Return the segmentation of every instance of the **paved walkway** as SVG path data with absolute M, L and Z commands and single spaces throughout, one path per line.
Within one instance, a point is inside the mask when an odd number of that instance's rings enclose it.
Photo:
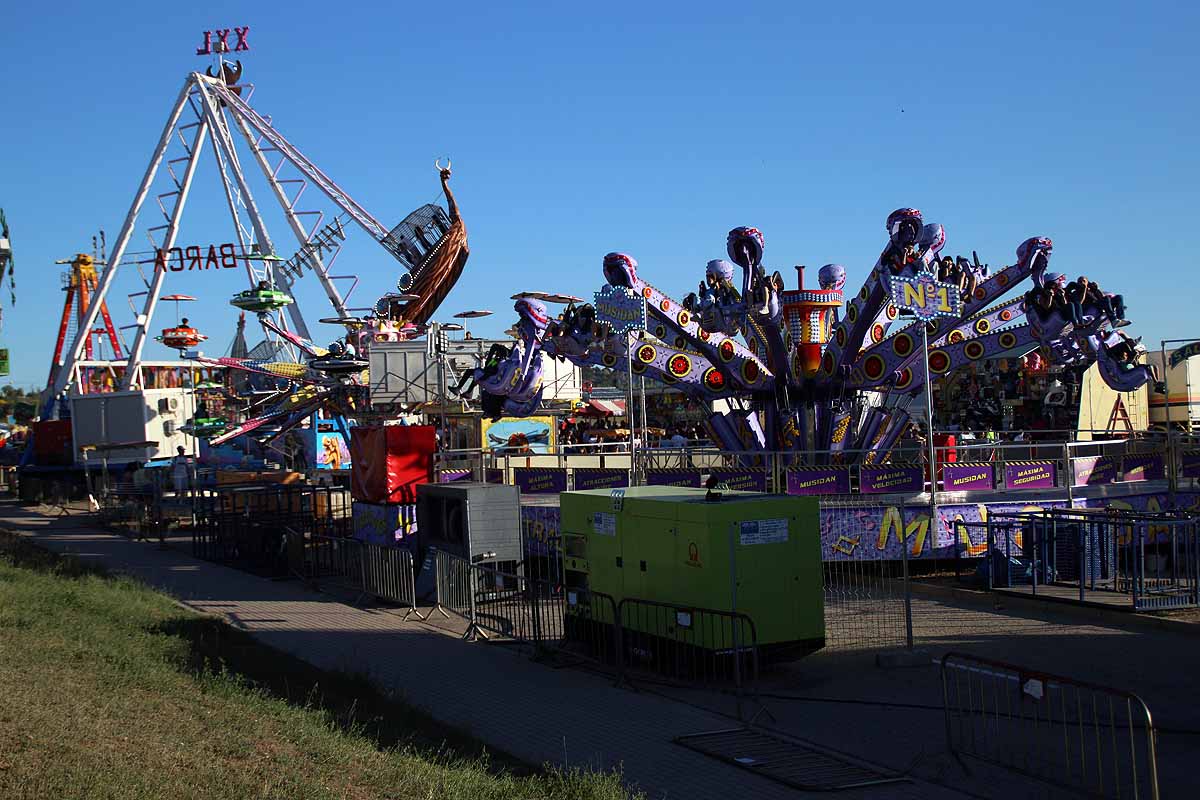
M 271 581 L 192 558 L 183 539 L 167 550 L 97 531 L 81 515 L 54 519 L 14 505 L 0 505 L 0 526 L 21 529 L 46 546 L 96 560 L 166 590 L 194 609 L 220 615 L 271 645 L 322 667 L 364 674 L 430 714 L 524 760 L 607 769 L 620 764 L 628 781 L 654 798 L 800 798 L 805 794 L 683 749 L 670 740 L 679 735 L 733 727 L 731 698 L 713 693 L 672 691 L 666 696 L 613 688 L 608 680 L 582 671 L 549 668 L 499 646 L 464 642 L 429 624 L 402 620 L 396 613 L 349 606 L 290 581 Z M 1200 634 L 1134 628 L 1063 609 L 1004 608 L 918 596 L 913 598 L 914 634 L 931 656 L 925 667 L 886 670 L 875 667 L 870 653 L 828 651 L 772 670 L 763 679 L 763 699 L 777 730 L 914 776 L 914 783 L 837 793 L 842 798 L 962 797 L 946 785 L 985 798 L 1054 797 L 1056 790 L 974 762 L 969 776 L 945 754 L 940 676 L 932 658 L 952 649 L 1136 691 L 1148 702 L 1160 730 L 1159 761 L 1164 798 L 1200 794 L 1200 775 L 1191 769 L 1200 734 Z
M 196 611 L 218 614 L 268 644 L 324 668 L 365 674 L 382 687 L 439 719 L 525 761 L 606 769 L 621 765 L 627 781 L 651 797 L 726 800 L 735 797 L 792 799 L 809 795 L 692 752 L 672 743 L 675 736 L 734 727 L 729 717 L 675 699 L 613 687 L 605 679 L 576 670 L 547 668 L 501 647 L 461 641 L 420 622 L 404 622 L 393 612 L 356 608 L 312 592 L 291 581 L 271 581 L 193 558 L 177 545 L 166 549 L 95 530 L 79 515 L 56 519 L 13 505 L 0 505 L 0 525 L 24 533 L 43 545 L 136 577 L 168 592 Z M 949 789 L 917 781 L 837 793 L 842 800 L 961 797 Z M 871 724 L 852 710 L 838 716 L 841 727 Z M 922 739 L 936 735 L 941 718 L 934 718 Z

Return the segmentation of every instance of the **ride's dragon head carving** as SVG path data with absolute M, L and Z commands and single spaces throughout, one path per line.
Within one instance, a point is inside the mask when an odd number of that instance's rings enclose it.
M 906 248 L 916 244 L 923 227 L 923 218 L 920 210 L 913 208 L 902 208 L 894 211 L 887 217 L 886 226 L 890 241 L 896 248 Z
M 844 266 L 839 264 L 826 264 L 819 270 L 818 277 L 819 287 L 824 290 L 843 290 L 846 280 L 846 271 Z
M 1045 282 L 1045 278 L 1053 246 L 1052 240 L 1047 237 L 1031 237 L 1020 244 L 1016 250 L 1017 264 L 1028 269 L 1035 285 L 1041 287 Z
M 531 298 L 519 298 L 514 305 L 514 309 L 518 314 L 521 320 L 521 327 L 536 335 L 540 335 L 546 330 L 550 320 L 545 304 L 538 300 Z
M 631 288 L 637 283 L 637 261 L 630 255 L 618 252 L 610 252 L 603 258 L 603 272 L 606 280 L 610 285 Z
M 239 59 L 233 65 L 228 62 L 222 62 L 220 78 L 234 93 L 240 96 L 243 87 L 237 86 L 243 72 L 243 66 Z M 206 74 L 211 78 L 215 79 L 219 76 L 215 74 L 211 66 L 206 69 Z
M 729 256 L 735 263 L 744 268 L 760 265 L 763 257 L 765 242 L 763 235 L 757 228 L 743 226 L 732 229 L 727 235 L 727 252 Z

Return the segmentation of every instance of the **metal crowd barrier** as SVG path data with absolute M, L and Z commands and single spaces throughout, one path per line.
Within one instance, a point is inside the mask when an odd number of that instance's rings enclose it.
M 1010 563 L 1028 564 L 1027 579 L 1032 594 L 1068 591 L 1081 602 L 1124 602 L 1126 596 L 1135 611 L 1200 606 L 1200 517 L 1178 512 L 1141 512 L 1118 509 L 1055 508 L 1034 512 L 994 516 L 995 525 L 1021 524 L 1021 540 Z M 1008 588 L 1019 582 L 1009 578 L 990 585 Z
M 485 564 L 473 564 L 458 556 L 434 549 L 433 556 L 436 579 L 436 611 L 447 617 L 452 613 L 466 620 L 469 624 L 463 638 L 498 636 L 539 647 L 563 638 L 563 594 L 555 584 L 504 571 Z
M 1024 557 L 1023 544 L 1023 525 L 1017 520 L 998 520 L 990 518 L 982 522 L 957 521 L 953 523 L 955 538 L 954 558 L 956 579 L 960 582 L 984 586 L 990 590 L 999 587 L 1010 587 L 1015 584 L 1027 584 L 1033 581 L 1031 560 Z
M 1159 797 L 1155 732 L 1150 712 L 1143 701 L 1131 692 L 1077 681 L 1066 677 L 1036 672 L 1019 666 L 950 652 L 941 661 L 947 747 L 956 758 L 971 756 L 1056 786 L 1096 797 L 1146 798 L 1155 800 Z
M 350 534 L 349 491 L 341 487 L 283 484 L 222 485 L 194 500 L 196 523 L 193 527 L 193 553 L 198 557 L 227 564 L 274 577 L 285 577 L 289 571 L 285 531 L 289 530 L 309 536 L 344 537 Z
M 436 610 L 444 616 L 456 615 L 469 623 L 464 638 L 499 636 L 530 645 L 537 654 L 551 651 L 615 671 L 618 682 L 632 682 L 637 670 L 659 682 L 732 686 L 737 694 L 739 718 L 746 689 L 756 686 L 759 672 L 759 652 L 755 622 L 745 614 L 630 598 L 618 602 L 603 592 L 558 587 L 549 581 L 534 580 L 435 550 L 432 557 L 436 576 Z
M 737 612 L 716 610 L 634 598 L 623 598 L 617 606 L 621 653 L 628 666 L 644 669 L 660 677 L 693 685 L 728 684 L 731 680 L 740 697 L 743 687 L 757 683 L 759 664 L 756 626 L 748 615 Z
M 853 513 L 838 514 L 829 533 L 834 542 L 832 550 L 847 558 L 825 560 L 822 567 L 826 651 L 874 651 L 906 646 L 911 638 L 911 610 L 909 588 L 903 561 L 879 548 L 887 541 L 906 542 L 909 553 L 924 546 L 925 538 L 930 535 L 929 513 L 901 505 L 888 512 L 880 540 L 861 522 L 861 516 L 854 510 L 868 508 L 873 501 L 862 498 L 842 498 L 825 502 L 824 508 L 845 509 Z
M 286 534 L 289 570 L 295 576 L 311 582 L 315 586 L 329 584 L 359 592 L 361 596 L 367 596 L 406 607 L 405 620 L 412 616 L 424 619 L 417 609 L 412 552 L 407 550 L 367 543 L 352 538 L 308 535 L 289 529 Z

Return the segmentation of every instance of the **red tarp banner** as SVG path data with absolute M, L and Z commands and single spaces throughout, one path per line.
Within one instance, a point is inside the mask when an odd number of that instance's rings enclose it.
M 365 427 L 351 427 L 351 486 L 353 499 L 360 502 L 379 503 L 415 503 L 416 485 L 430 482 L 432 478 L 433 455 L 436 449 L 435 428 L 431 426 L 399 426 Z

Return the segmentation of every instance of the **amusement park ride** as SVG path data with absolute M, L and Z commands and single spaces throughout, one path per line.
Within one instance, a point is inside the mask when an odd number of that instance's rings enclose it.
M 741 452 L 788 451 L 796 462 L 875 463 L 886 461 L 911 423 L 910 408 L 935 379 L 977 361 L 1040 351 L 1046 360 L 1083 367 L 1096 361 L 1106 383 L 1127 392 L 1152 379 L 1151 369 L 1139 363 L 1142 346 L 1124 335 L 1124 301 L 1082 277 L 1074 282 L 1048 271 L 1052 242 L 1033 236 L 1017 247 L 1015 263 L 994 272 L 974 259 L 942 257 L 946 232 L 912 207 L 893 211 L 886 221 L 887 244 L 858 293 L 845 298 L 846 269 L 833 263 L 820 268 L 817 288 L 805 287 L 802 266 L 795 290 L 764 265 L 764 236 L 755 227 L 735 227 L 726 238 L 726 256 L 708 263 L 697 291 L 677 301 L 639 276 L 635 258 L 615 251 L 602 259 L 605 284 L 590 304 L 577 297 L 529 291 L 514 295 L 518 320 L 511 345 L 494 343 L 479 365 L 456 380 L 455 392 L 466 399 L 476 387 L 486 416 L 530 416 L 543 404 L 545 357 L 655 379 L 714 409 L 707 419 L 711 437 L 725 450 Z M 270 339 L 297 358 L 210 357 L 192 350 L 207 338 L 182 320 L 156 338 L 197 363 L 266 376 L 275 388 L 249 408 L 247 421 L 237 425 L 197 412 L 183 429 L 218 444 L 245 434 L 263 441 L 280 435 L 321 409 L 335 419 L 368 408 L 370 349 L 424 336 L 441 342 L 448 327 L 430 320 L 462 273 L 469 254 L 466 229 L 449 186 L 452 165 L 435 162 L 449 211 L 427 203 L 389 230 L 364 209 L 249 104 L 255 87 L 241 82 L 243 65 L 223 60 L 224 40 L 208 44 L 217 68 L 187 75 L 102 273 L 80 262 L 74 290 L 83 302 L 70 348 L 57 352 L 42 418 L 53 418 L 91 350 L 98 316 L 118 358 L 125 358 L 121 390 L 144 389 L 139 367 L 158 301 L 191 299 L 161 292 L 170 273 L 243 265 L 250 285 L 229 303 L 256 315 Z M 176 243 L 198 162 L 207 149 L 215 161 L 236 241 L 205 249 Z M 359 277 L 330 272 L 352 223 L 381 245 L 402 267 L 396 291 L 385 294 L 370 308 L 347 307 Z M 335 313 L 320 322 L 342 325 L 346 334 L 325 349 L 314 344 L 292 288 L 307 271 L 316 275 Z M 116 278 L 133 270 L 140 281 L 132 344 L 123 355 L 105 303 Z M 286 258 L 269 233 L 242 164 L 255 163 L 297 243 L 295 253 Z M 153 245 L 152 257 L 140 259 L 128 247 L 151 196 L 162 216 L 144 231 Z M 297 204 L 312 185 L 336 208 L 330 215 Z M 1033 285 L 1023 297 L 1000 300 L 1028 279 Z M 443 413 L 448 395 L 444 369 L 439 369 Z M 545 303 L 565 303 L 564 313 L 551 316 Z M 464 312 L 464 320 L 491 312 Z
M 216 66 L 187 76 L 167 120 L 102 273 L 81 263 L 68 291 L 79 297 L 79 315 L 63 314 L 76 327 L 69 346 L 62 347 L 69 331 L 64 324 L 43 406 L 43 419 L 55 419 L 80 379 L 79 367 L 92 356 L 97 318 L 105 320 L 101 332 L 111 337 L 114 359 L 124 359 L 118 390 L 137 391 L 146 388 L 140 367 L 159 301 L 191 299 L 185 295 L 162 295 L 166 279 L 175 272 L 244 267 L 250 286 L 230 299 L 232 306 L 255 314 L 281 350 L 304 354 L 304 363 L 284 359 L 210 358 L 192 349 L 208 338 L 183 320 L 154 338 L 197 363 L 268 375 L 278 379 L 276 405 L 267 413 L 296 420 L 322 406 L 353 404 L 366 365 L 365 352 L 372 343 L 417 337 L 461 274 L 469 253 L 466 230 L 449 187 L 450 165 L 436 165 L 450 213 L 435 204 L 423 205 L 394 227 L 386 228 L 250 105 L 254 85 L 242 82 L 243 64 L 224 60 L 229 44 L 215 40 L 209 44 Z M 359 279 L 354 275 L 335 275 L 330 271 L 353 222 L 401 264 L 398 294 L 387 294 L 370 308 L 352 309 L 346 304 Z M 215 162 L 236 241 L 221 245 L 180 247 L 177 242 L 197 166 L 207 150 Z M 292 287 L 307 271 L 317 276 L 335 315 L 323 320 L 346 326 L 347 336 L 326 349 L 315 347 Z M 271 237 L 245 167 L 246 162 L 255 164 L 297 244 L 290 258 Z M 138 284 L 129 297 L 134 319 L 131 345 L 122 349 L 108 313 L 107 300 L 118 278 L 132 273 Z M 298 204 L 309 187 L 315 187 L 334 208 L 323 211 Z M 154 247 L 148 255 L 131 252 L 129 243 L 140 228 Z M 216 428 L 198 416 L 186 428 L 199 436 Z M 156 213 L 146 220 L 147 200 Z M 249 423 L 252 428 L 272 427 L 260 421 Z
M 797 289 L 787 291 L 779 271 L 768 275 L 763 263 L 764 237 L 756 228 L 734 228 L 726 239 L 727 260 L 709 261 L 699 291 L 676 301 L 640 277 L 634 257 L 612 252 L 603 258 L 604 285 L 592 304 L 570 305 L 557 320 L 549 319 L 544 304 L 535 299 L 519 299 L 518 345 L 473 376 L 485 408 L 511 415 L 534 413 L 543 353 L 575 364 L 605 367 L 655 379 L 700 402 L 724 401 L 707 419 L 711 436 L 723 449 L 747 453 L 773 451 L 792 452 L 795 462 L 878 463 L 887 459 L 911 421 L 909 407 L 932 380 L 981 359 L 1020 356 L 1039 348 L 1048 359 L 1082 368 L 1097 361 L 1104 381 L 1117 391 L 1131 391 L 1152 379 L 1151 369 L 1139 363 L 1142 347 L 1119 331 L 1127 323 L 1121 296 L 1105 293 L 1082 277 L 1068 285 L 1064 276 L 1047 272 L 1053 242 L 1041 236 L 1028 239 L 1017 248 L 1015 264 L 992 273 L 977 260 L 940 258 L 946 235 L 940 224 L 926 224 L 917 209 L 898 209 L 887 219 L 888 242 L 862 288 L 843 305 L 846 271 L 840 264 L 821 268 L 818 289 L 804 288 L 802 267 Z M 1034 284 L 1026 296 L 995 303 L 1027 278 Z M 917 318 L 897 326 L 902 307 Z
M 10 239 L 9 227 L 3 209 L 0 209 L 0 284 L 7 274 L 10 284 L 11 302 L 15 303 L 15 277 L 14 273 L 15 265 Z M 2 323 L 2 316 L 0 316 L 0 323 Z
M 63 276 L 63 289 L 66 294 L 47 385 L 52 385 L 64 361 L 65 344 L 69 336 L 73 341 L 83 329 L 84 320 L 96 294 L 97 280 L 97 267 L 105 264 L 102 247 L 99 252 L 91 254 L 79 253 L 71 260 L 60 260 L 54 263 L 70 264 L 70 269 Z M 92 360 L 106 341 L 115 360 L 121 358 L 122 346 L 112 322 L 107 303 L 101 299 L 98 304 L 103 326 L 87 330 L 84 340 L 84 353 L 86 360 Z

